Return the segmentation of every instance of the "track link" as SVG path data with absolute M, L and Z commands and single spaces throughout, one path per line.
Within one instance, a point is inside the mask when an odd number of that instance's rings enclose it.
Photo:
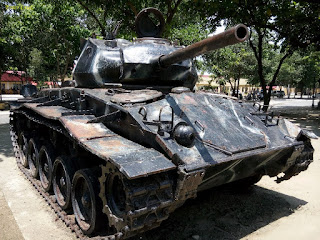
M 125 236 L 123 237 L 130 237 L 154 228 L 159 226 L 163 220 L 167 219 L 169 215 L 171 207 L 174 205 L 173 182 L 167 173 L 162 173 L 154 175 L 141 179 L 128 180 L 121 175 L 114 166 L 107 162 L 106 165 L 101 167 L 102 171 L 102 175 L 99 179 L 101 188 L 99 195 L 103 202 L 103 212 L 109 217 L 109 225 L 113 227 L 118 231 L 124 232 Z M 108 182 L 113 175 L 119 176 L 120 183 L 123 187 L 124 193 L 125 203 L 123 212 L 117 215 L 112 211 L 110 202 L 114 202 L 106 190 Z M 113 188 L 109 186 L 109 190 Z

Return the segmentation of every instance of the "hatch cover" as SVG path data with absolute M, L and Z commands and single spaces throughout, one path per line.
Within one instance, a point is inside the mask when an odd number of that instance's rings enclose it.
M 162 93 L 158 91 L 154 90 L 150 90 L 146 89 L 148 90 L 136 90 L 129 92 L 122 93 L 116 94 L 112 96 L 111 101 L 115 103 L 138 103 L 145 102 L 158 99 L 158 98 L 162 96 Z

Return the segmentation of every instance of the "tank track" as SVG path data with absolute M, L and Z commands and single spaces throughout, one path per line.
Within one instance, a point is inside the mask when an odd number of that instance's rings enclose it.
M 176 207 L 174 203 L 173 182 L 169 178 L 167 174 L 158 174 L 148 177 L 148 182 L 138 179 L 131 181 L 127 179 L 122 179 L 124 186 L 126 198 L 126 209 L 129 209 L 127 216 L 120 218 L 112 214 L 111 210 L 106 206 L 105 189 L 105 185 L 101 184 L 100 196 L 104 204 L 103 212 L 108 215 L 110 212 L 111 224 L 116 231 L 112 234 L 89 237 L 82 232 L 76 222 L 74 214 L 68 213 L 60 207 L 55 198 L 55 196 L 43 190 L 40 180 L 36 179 L 31 175 L 29 170 L 22 165 L 20 158 L 20 148 L 17 141 L 18 137 L 11 120 L 13 119 L 13 114 L 11 111 L 10 120 L 10 134 L 18 167 L 40 195 L 44 198 L 47 203 L 57 215 L 71 231 L 75 233 L 76 237 L 82 240 L 112 240 L 128 238 L 159 226 L 163 220 L 167 219 L 169 215 Z M 19 111 L 19 113 L 24 115 L 32 121 L 38 124 L 42 124 L 48 127 L 46 121 L 38 118 L 24 111 Z M 110 167 L 107 162 L 106 166 L 100 166 L 102 171 L 102 176 L 99 178 L 100 184 L 105 180 L 106 174 L 110 171 Z M 57 131 L 63 133 L 64 129 L 53 127 Z
M 168 174 L 159 174 L 154 176 L 150 176 L 145 179 L 137 179 L 128 181 L 127 179 L 121 177 L 121 181 L 124 187 L 126 202 L 126 208 L 127 216 L 119 217 L 113 214 L 109 206 L 106 196 L 107 194 L 105 190 L 106 188 L 105 184 L 107 182 L 107 176 L 116 173 L 116 169 L 110 163 L 106 163 L 106 165 L 102 167 L 102 175 L 99 179 L 101 190 L 99 195 L 103 202 L 103 212 L 109 216 L 110 224 L 114 226 L 117 230 L 125 233 L 126 238 L 159 226 L 163 220 L 167 219 L 174 205 L 172 186 L 173 181 L 169 179 Z

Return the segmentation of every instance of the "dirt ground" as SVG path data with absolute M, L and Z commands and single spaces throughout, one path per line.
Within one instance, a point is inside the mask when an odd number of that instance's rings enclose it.
M 308 170 L 293 178 L 280 184 L 275 183 L 273 178 L 265 177 L 256 185 L 246 191 L 237 192 L 224 188 L 215 189 L 198 194 L 198 199 L 190 200 L 183 206 L 171 215 L 167 221 L 163 222 L 160 228 L 150 231 L 134 239 L 156 240 L 169 239 L 181 240 L 186 239 L 246 239 L 250 240 L 261 239 L 319 239 L 320 231 L 320 139 L 312 141 L 315 151 L 314 161 L 310 166 Z M 28 239 L 32 240 L 75 239 L 74 235 L 55 217 L 54 213 L 24 178 L 17 168 L 13 156 L 7 124 L 0 125 L 0 240 L 19 239 Z M 320 137 L 320 115 L 318 111 L 312 111 L 302 112 L 298 110 L 285 113 L 296 123 L 305 128 L 312 130 Z

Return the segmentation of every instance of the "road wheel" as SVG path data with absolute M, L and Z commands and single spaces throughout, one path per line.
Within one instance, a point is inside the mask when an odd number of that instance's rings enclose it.
M 22 131 L 19 135 L 18 139 L 18 143 L 20 150 L 19 149 L 20 161 L 21 163 L 24 167 L 28 167 L 27 153 L 28 151 L 28 139 L 25 133 L 23 132 Z
M 42 146 L 39 152 L 39 173 L 41 184 L 43 188 L 46 192 L 50 192 L 52 185 L 52 178 L 53 166 L 53 162 L 55 158 L 53 153 L 51 149 L 53 149 L 51 144 L 47 144 Z
M 38 164 L 39 147 L 38 147 L 39 145 L 35 139 L 33 138 L 32 137 L 29 141 L 27 154 L 27 158 L 29 167 L 31 174 L 34 178 L 37 178 L 38 176 L 39 162 Z
M 126 208 L 126 199 L 125 188 L 123 183 L 122 178 L 120 173 L 109 174 L 111 175 L 108 178 L 108 188 L 106 191 L 107 198 L 108 200 L 108 204 L 113 212 L 118 216 L 123 216 L 125 212 Z
M 79 226 L 84 233 L 88 235 L 99 229 L 102 221 L 99 221 L 101 217 L 102 213 L 102 203 L 98 195 L 100 187 L 99 186 L 99 182 L 97 178 L 97 174 L 93 171 L 89 169 L 84 169 L 76 172 L 73 179 L 72 188 L 72 205 L 76 220 Z
M 52 183 L 55 196 L 58 204 L 65 210 L 70 208 L 71 206 L 71 195 L 72 179 L 75 171 L 71 161 L 72 160 L 68 158 L 63 156 L 59 156 L 55 161 L 54 163 L 52 177 Z

